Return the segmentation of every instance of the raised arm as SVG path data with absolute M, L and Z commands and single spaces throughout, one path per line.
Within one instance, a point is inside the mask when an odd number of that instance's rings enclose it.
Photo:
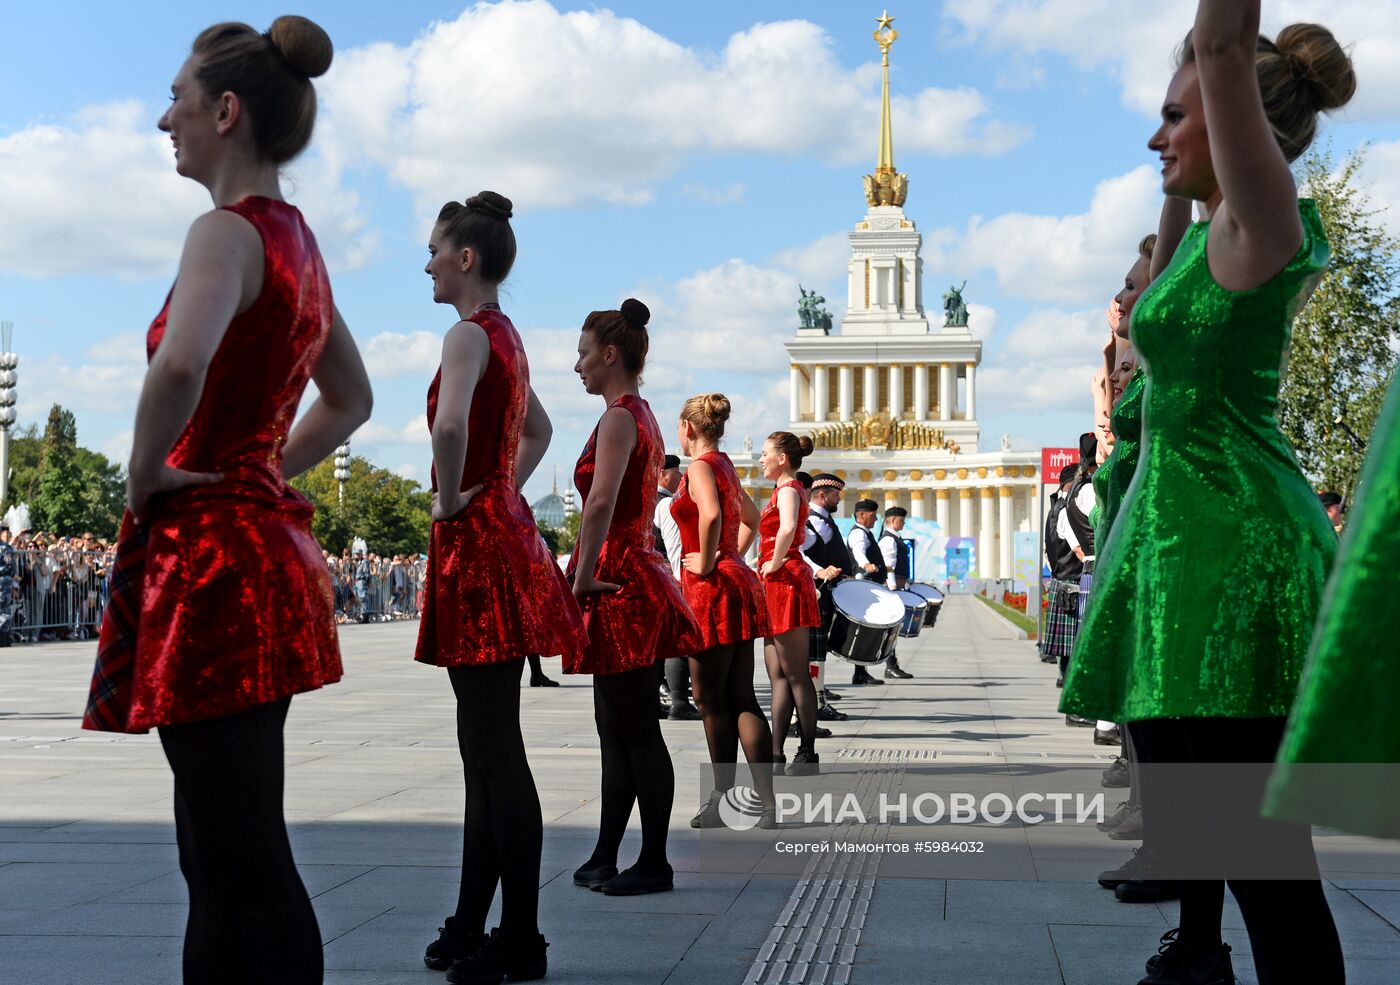
M 527 411 L 521 436 L 517 450 L 517 488 L 522 489 L 542 460 L 552 439 L 552 423 L 532 387 L 528 391 Z
M 148 368 L 137 407 L 132 452 L 128 472 L 128 507 L 138 520 L 143 520 L 150 496 L 189 486 L 221 481 L 222 475 L 181 471 L 165 464 L 171 449 L 187 425 L 202 396 L 207 371 L 232 319 L 250 307 L 262 289 L 264 245 L 250 222 L 227 210 L 215 210 L 196 219 L 188 234 L 167 313 L 165 333 Z
M 1150 267 L 1150 282 L 1155 280 L 1167 267 L 1191 223 L 1193 203 L 1188 199 L 1171 196 L 1164 199 L 1160 217 L 1156 244 L 1153 249 Z
M 1302 229 L 1296 206 L 1297 193 L 1292 173 L 1276 138 L 1262 102 L 1256 67 L 1260 14 L 1260 0 L 1199 0 L 1192 41 L 1210 147 L 1210 158 L 1224 204 L 1213 218 L 1225 219 L 1223 223 L 1212 222 L 1208 265 L 1215 280 L 1228 290 L 1245 290 L 1258 286 L 1277 274 L 1297 251 L 1302 241 Z
M 469 441 L 468 424 L 474 392 L 489 362 L 489 342 L 483 329 L 474 322 L 464 320 L 457 323 L 444 338 L 438 404 L 431 437 L 438 491 L 435 495 L 434 520 L 447 519 L 464 509 L 480 487 L 460 492 Z
M 328 338 L 312 374 L 318 393 L 317 399 L 294 427 L 283 450 L 282 471 L 287 478 L 299 475 L 327 457 L 370 417 L 373 405 L 372 389 L 360 353 L 340 312 L 336 308 Z
M 722 525 L 722 511 L 713 470 L 707 462 L 694 460 L 687 470 L 686 479 L 688 494 L 697 506 L 698 516 L 699 552 L 683 555 L 682 564 L 692 574 L 703 576 L 711 573 L 715 566 Z
M 617 591 L 621 586 L 598 581 L 595 576 L 598 556 L 611 523 L 628 460 L 637 442 L 636 419 L 623 407 L 614 407 L 606 411 L 599 423 L 595 447 L 596 459 L 594 478 L 581 519 L 579 536 L 575 552 L 576 562 L 573 588 L 576 597 L 599 591 Z

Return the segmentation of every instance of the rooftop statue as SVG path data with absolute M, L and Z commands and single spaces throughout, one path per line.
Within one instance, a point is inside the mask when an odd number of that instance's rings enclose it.
M 954 327 L 968 327 L 968 310 L 962 295 L 962 291 L 966 285 L 966 279 L 961 287 L 952 287 L 943 295 L 945 315 L 945 326 Z
M 832 315 L 824 307 L 826 299 L 814 291 L 806 291 L 799 283 L 799 293 L 798 314 L 801 328 L 818 328 L 829 334 L 833 324 Z

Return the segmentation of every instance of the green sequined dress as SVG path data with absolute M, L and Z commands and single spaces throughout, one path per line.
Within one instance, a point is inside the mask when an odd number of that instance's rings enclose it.
M 1299 204 L 1305 238 L 1297 254 L 1279 274 L 1253 290 L 1233 292 L 1216 285 L 1206 264 L 1208 222 L 1192 225 L 1169 266 L 1138 300 L 1132 319 L 1132 341 L 1147 369 L 1141 462 L 1098 556 L 1094 593 L 1064 687 L 1061 711 L 1120 722 L 1167 717 L 1262 717 L 1287 715 L 1296 691 L 1337 538 L 1276 420 L 1280 372 L 1294 317 L 1327 266 L 1329 249 L 1315 204 L 1305 200 Z
M 1099 512 L 1094 543 L 1106 546 L 1108 536 L 1136 470 L 1141 447 L 1142 409 L 1143 395 L 1146 383 L 1144 371 L 1140 366 L 1130 378 L 1112 411 L 1110 427 L 1115 439 L 1113 449 L 1092 478 Z
M 1400 638 L 1396 624 L 1396 564 L 1400 556 L 1400 385 L 1393 383 L 1372 435 L 1367 458 L 1314 637 L 1311 652 L 1266 801 L 1266 814 L 1317 823 L 1369 835 L 1400 837 Z M 1388 764 L 1355 769 L 1298 765 L 1338 763 Z

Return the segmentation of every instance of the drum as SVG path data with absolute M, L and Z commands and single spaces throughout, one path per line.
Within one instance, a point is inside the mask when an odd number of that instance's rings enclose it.
M 934 586 L 922 583 L 915 583 L 908 586 L 910 591 L 924 598 L 927 604 L 924 614 L 924 625 L 929 628 L 933 627 L 941 610 L 944 598 L 944 593 Z
M 854 579 L 841 581 L 832 588 L 832 595 L 835 611 L 828 637 L 829 651 L 853 663 L 867 665 L 879 664 L 888 654 L 888 648 L 897 635 L 905 617 L 905 604 L 895 593 L 869 581 Z
M 904 607 L 904 616 L 897 636 L 909 638 L 917 637 L 923 627 L 928 603 L 923 596 L 907 590 L 897 590 L 896 593 Z

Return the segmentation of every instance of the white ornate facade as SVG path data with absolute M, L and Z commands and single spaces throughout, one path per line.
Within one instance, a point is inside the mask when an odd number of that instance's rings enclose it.
M 1039 451 L 981 450 L 976 371 L 982 358 L 982 343 L 971 334 L 964 317 L 944 317 L 940 309 L 932 325 L 925 312 L 920 233 L 903 208 L 907 178 L 894 172 L 889 146 L 888 93 L 886 89 L 880 160 L 874 177 L 866 177 L 867 210 L 850 234 L 846 312 L 837 331 L 801 327 L 786 345 L 790 358 L 790 430 L 811 435 L 818 448 L 802 467 L 809 472 L 833 472 L 847 481 L 843 512 L 861 497 L 907 508 L 911 517 L 937 522 L 942 538 L 971 538 L 976 544 L 975 576 L 1011 578 L 1013 533 L 1035 529 L 1039 488 Z M 733 456 L 754 497 L 763 503 L 768 493 L 751 454 Z

